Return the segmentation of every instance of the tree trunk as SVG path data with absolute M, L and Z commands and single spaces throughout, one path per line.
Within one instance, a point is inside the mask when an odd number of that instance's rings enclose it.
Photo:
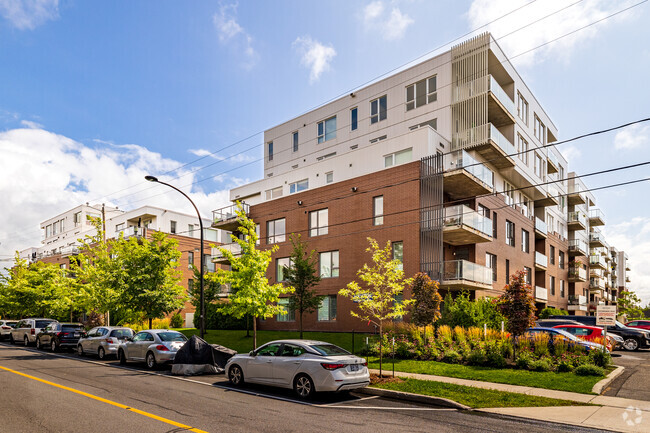
M 257 329 L 256 322 L 256 318 L 254 315 L 253 320 L 253 329 L 254 347 L 254 351 L 257 347 L 256 338 Z
M 383 376 L 382 371 L 382 351 L 383 335 L 383 331 L 382 322 L 380 322 L 379 331 L 380 338 L 379 351 L 379 367 L 380 372 L 379 376 L 380 378 Z
M 149 328 L 151 331 L 152 327 L 152 319 L 151 316 L 148 320 L 149 324 Z

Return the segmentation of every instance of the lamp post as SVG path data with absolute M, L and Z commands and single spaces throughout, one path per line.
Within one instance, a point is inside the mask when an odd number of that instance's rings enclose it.
M 148 174 L 145 179 L 151 182 L 156 182 L 167 186 L 177 191 L 187 198 L 193 206 L 198 216 L 200 227 L 200 318 L 200 337 L 203 338 L 205 329 L 204 300 L 204 231 L 202 219 L 198 209 L 194 202 L 190 198 L 189 196 L 179 189 L 167 183 L 161 181 L 157 178 Z

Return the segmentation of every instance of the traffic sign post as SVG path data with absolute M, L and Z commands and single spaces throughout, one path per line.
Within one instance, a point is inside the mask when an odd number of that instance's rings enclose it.
M 596 326 L 603 326 L 604 334 L 604 342 L 606 345 L 607 337 L 607 326 L 614 326 L 616 323 L 617 306 L 598 305 L 596 315 Z

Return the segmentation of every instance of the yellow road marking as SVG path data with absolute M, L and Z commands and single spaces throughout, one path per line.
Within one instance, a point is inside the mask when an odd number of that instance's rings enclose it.
M 1 366 L 0 369 L 46 384 L 62 389 L 111 405 L 157 420 L 195 433 L 207 433 L 205 431 L 164 418 L 159 416 L 112 401 L 78 390 L 68 387 L 17 371 Z

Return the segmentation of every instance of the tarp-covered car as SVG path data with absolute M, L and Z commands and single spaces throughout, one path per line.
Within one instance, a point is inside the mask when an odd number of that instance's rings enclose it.
M 177 375 L 219 374 L 224 372 L 224 368 L 228 360 L 238 352 L 216 344 L 210 344 L 196 335 L 190 338 L 177 352 L 172 367 L 172 374 Z

